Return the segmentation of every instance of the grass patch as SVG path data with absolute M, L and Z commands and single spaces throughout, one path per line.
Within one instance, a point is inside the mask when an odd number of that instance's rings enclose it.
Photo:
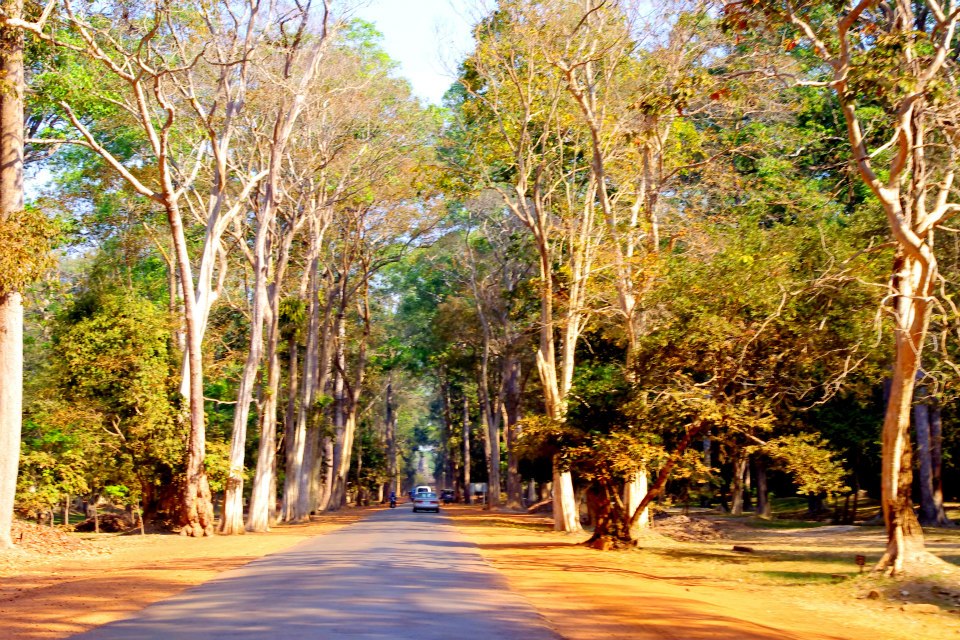
M 829 526 L 827 523 L 808 520 L 783 519 L 779 518 L 770 519 L 757 517 L 751 517 L 742 521 L 748 526 L 761 529 L 806 529 Z
M 846 575 L 835 573 L 812 572 L 806 571 L 791 571 L 765 570 L 757 572 L 758 575 L 763 576 L 771 580 L 777 584 L 794 585 L 795 586 L 817 584 L 834 584 L 842 582 L 854 576 L 855 574 Z

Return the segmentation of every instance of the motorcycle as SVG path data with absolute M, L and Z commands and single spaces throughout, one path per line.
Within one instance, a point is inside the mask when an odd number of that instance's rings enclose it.
M 395 497 L 391 497 L 389 503 L 390 508 L 396 508 L 397 504 L 397 501 Z

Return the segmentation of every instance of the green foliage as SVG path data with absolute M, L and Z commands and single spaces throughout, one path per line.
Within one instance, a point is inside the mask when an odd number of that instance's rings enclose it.
M 13 213 L 5 219 L 0 219 L 0 296 L 13 291 L 21 291 L 55 264 L 51 251 L 55 240 L 59 234 L 59 226 L 34 209 L 29 207 L 21 211 Z
M 843 466 L 843 461 L 836 458 L 828 443 L 816 434 L 806 433 L 779 437 L 769 441 L 759 449 L 773 460 L 795 480 L 798 494 L 815 496 L 823 494 L 830 496 L 850 491 L 845 482 L 847 473 Z
M 43 373 L 48 382 L 29 405 L 23 440 L 23 460 L 18 501 L 19 508 L 28 509 L 39 500 L 51 502 L 66 494 L 106 495 L 111 492 L 118 501 L 128 503 L 153 494 L 172 479 L 181 466 L 185 442 L 176 398 L 175 370 L 169 349 L 170 325 L 168 316 L 146 299 L 124 290 L 92 290 L 83 291 L 55 322 L 49 363 Z
M 90 490 L 86 474 L 88 467 L 82 451 L 71 447 L 62 433 L 52 432 L 22 442 L 17 490 L 15 502 L 17 511 L 23 516 L 35 518 L 58 505 L 65 495 L 75 496 L 85 494 Z M 28 425 L 26 431 L 36 433 L 34 425 Z
M 204 459 L 204 463 L 211 491 L 216 492 L 224 492 L 230 473 L 230 461 L 229 457 L 230 445 L 227 440 L 209 440 L 206 445 L 206 455 Z M 249 480 L 252 474 L 250 469 L 244 469 L 243 473 L 245 480 Z

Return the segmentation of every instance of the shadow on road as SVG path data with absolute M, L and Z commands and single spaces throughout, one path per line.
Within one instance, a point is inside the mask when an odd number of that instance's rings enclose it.
M 351 526 L 256 561 L 169 600 L 148 607 L 136 618 L 120 621 L 76 637 L 89 640 L 204 638 L 377 638 L 403 640 L 492 640 L 496 638 L 551 639 L 558 638 L 526 601 L 510 592 L 503 578 L 483 561 L 473 544 L 463 540 L 443 515 L 413 514 L 403 509 L 380 512 Z

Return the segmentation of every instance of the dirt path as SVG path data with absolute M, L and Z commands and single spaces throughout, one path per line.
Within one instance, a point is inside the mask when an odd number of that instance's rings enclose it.
M 571 640 L 770 640 L 793 639 L 816 640 L 938 640 L 960 636 L 960 614 L 919 614 L 902 612 L 900 602 L 858 600 L 858 587 L 850 582 L 855 568 L 844 567 L 837 584 L 775 584 L 758 576 L 772 572 L 747 566 L 753 559 L 741 560 L 731 554 L 728 563 L 716 560 L 725 556 L 713 551 L 720 546 L 730 550 L 731 540 L 702 545 L 647 541 L 648 549 L 619 552 L 600 552 L 578 545 L 584 536 L 568 536 L 547 530 L 549 521 L 537 516 L 494 514 L 463 507 L 447 509 L 466 536 L 478 545 L 484 557 L 505 575 L 511 588 L 526 596 L 560 633 Z
M 5 640 L 43 640 L 65 638 L 126 616 L 152 603 L 175 595 L 187 588 L 208 581 L 219 573 L 245 564 L 259 557 L 285 549 L 314 536 L 335 530 L 361 519 L 370 510 L 346 510 L 339 513 L 316 518 L 310 524 L 277 526 L 271 533 L 194 539 L 173 535 L 134 535 L 115 537 L 103 535 L 56 554 L 27 553 L 19 550 L 0 554 L 0 636 Z

